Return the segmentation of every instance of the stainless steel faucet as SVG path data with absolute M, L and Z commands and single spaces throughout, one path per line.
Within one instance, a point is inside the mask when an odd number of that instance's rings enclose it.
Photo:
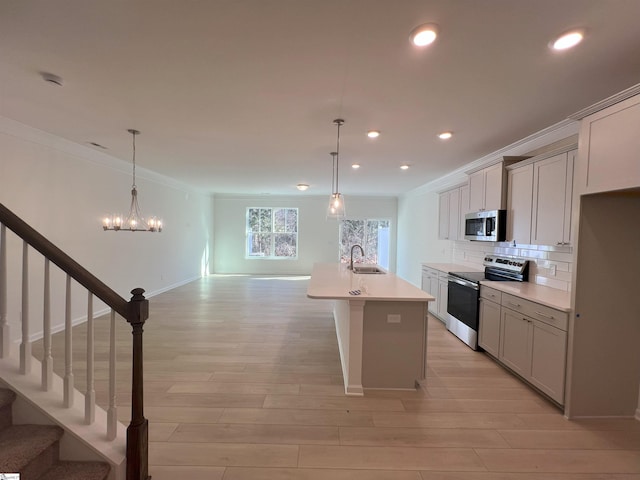
M 350 258 L 350 264 L 349 269 L 353 270 L 353 258 L 354 250 L 356 247 L 360 249 L 362 257 L 366 256 L 365 255 L 364 251 L 361 245 L 357 244 L 355 244 L 351 247 Z

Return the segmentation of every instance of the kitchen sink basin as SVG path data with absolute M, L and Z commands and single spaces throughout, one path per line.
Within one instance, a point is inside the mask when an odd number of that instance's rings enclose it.
M 365 265 L 359 264 L 361 265 L 353 265 L 353 274 L 386 274 L 387 272 L 379 266 L 375 265 Z

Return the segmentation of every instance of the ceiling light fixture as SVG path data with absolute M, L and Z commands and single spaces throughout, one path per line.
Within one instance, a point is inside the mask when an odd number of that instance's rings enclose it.
M 353 164 L 352 165 L 352 169 L 358 169 L 360 168 L 360 164 L 356 163 L 355 163 Z
M 41 72 L 41 76 L 45 81 L 59 86 L 63 86 L 63 79 L 60 77 L 54 74 L 46 72 Z
M 307 184 L 303 184 L 301 183 L 297 185 L 296 188 L 301 191 L 306 191 L 309 187 L 309 185 Z
M 380 136 L 380 131 L 376 130 L 370 130 L 367 132 L 367 136 L 370 138 L 376 138 Z
M 579 44 L 583 40 L 584 36 L 584 30 L 572 30 L 572 31 L 565 33 L 559 37 L 551 43 L 551 48 L 555 50 L 565 50 L 573 47 Z
M 344 123 L 344 119 L 336 119 L 332 122 L 337 126 L 337 132 L 336 151 L 329 153 L 332 157 L 332 192 L 327 212 L 327 218 L 333 218 L 340 219 L 345 217 L 345 208 L 344 197 L 339 192 L 339 186 L 338 182 L 339 178 L 339 157 L 340 135 L 340 128 Z
M 438 25 L 431 23 L 423 24 L 417 27 L 411 32 L 410 36 L 410 40 L 412 44 L 416 46 L 421 47 L 429 45 L 434 42 L 438 35 Z
M 453 133 L 449 131 L 445 132 L 443 132 L 439 134 L 438 135 L 439 138 L 443 140 L 445 140 L 450 139 L 453 135 Z
M 107 216 L 103 219 L 103 228 L 106 232 L 108 230 L 117 231 L 123 230 L 126 231 L 138 231 L 161 232 L 163 225 L 161 220 L 153 216 L 146 220 L 141 215 L 137 197 L 136 174 L 135 153 L 136 155 L 135 137 L 141 133 L 137 130 L 129 129 L 128 132 L 132 134 L 133 144 L 133 155 L 132 159 L 133 169 L 133 178 L 131 194 L 131 202 L 128 216 L 124 220 L 120 214 L 114 214 Z
M 404 164 L 400 166 L 400 169 L 404 170 L 408 170 L 409 169 L 409 165 L 405 164 Z

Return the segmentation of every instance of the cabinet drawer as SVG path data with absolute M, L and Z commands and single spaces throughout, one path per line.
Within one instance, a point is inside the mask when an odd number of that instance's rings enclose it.
M 563 312 L 510 294 L 502 293 L 502 306 L 521 313 L 540 321 L 565 331 L 568 329 L 568 312 Z
M 422 273 L 425 275 L 429 276 L 433 276 L 437 277 L 438 275 L 438 270 L 436 270 L 432 268 L 424 266 L 422 266 Z
M 480 290 L 480 297 L 497 303 L 501 303 L 502 296 L 502 292 L 498 290 L 488 287 L 481 285 Z

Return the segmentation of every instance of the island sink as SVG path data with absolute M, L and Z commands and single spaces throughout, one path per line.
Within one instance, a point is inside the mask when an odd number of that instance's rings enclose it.
M 386 274 L 387 272 L 383 269 L 377 265 L 365 264 L 358 265 L 353 265 L 353 274 Z

